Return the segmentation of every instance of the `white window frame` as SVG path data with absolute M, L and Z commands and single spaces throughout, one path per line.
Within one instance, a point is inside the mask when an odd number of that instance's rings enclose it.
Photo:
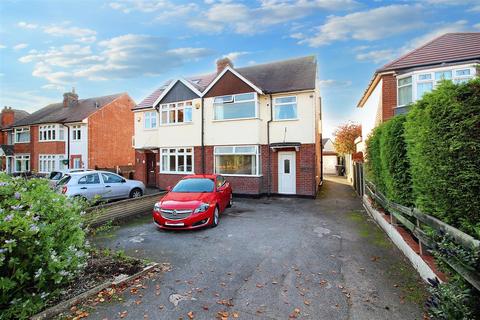
M 144 121 L 143 126 L 144 130 L 155 130 L 158 126 L 158 112 L 156 111 L 148 111 L 144 113 Z M 155 120 L 155 124 L 153 127 L 152 123 L 154 119 Z M 147 127 L 147 123 L 149 124 Z
M 14 133 L 14 142 L 17 143 L 30 143 L 31 138 L 30 135 L 30 127 L 22 127 L 20 128 L 15 128 Z M 17 138 L 17 133 L 27 133 L 28 131 L 28 141 L 18 141 Z
M 38 133 L 38 141 L 41 142 L 62 141 L 66 140 L 65 139 L 64 132 L 64 126 L 60 124 L 44 124 L 46 125 L 41 125 L 37 128 L 39 128 Z M 50 137 L 49 135 L 50 132 Z
M 416 89 L 414 88 L 416 85 L 414 79 L 415 78 L 411 75 L 406 75 L 408 76 L 402 76 L 401 78 L 397 78 L 397 89 L 396 87 L 397 93 L 397 107 L 403 107 L 412 103 L 415 101 L 414 99 L 416 91 Z M 401 105 L 399 103 L 399 97 L 400 97 L 399 93 L 399 89 L 406 87 L 407 87 L 409 86 L 413 87 L 411 89 L 412 94 L 411 101 L 409 104 L 405 104 Z M 399 83 L 402 79 L 403 80 L 409 78 L 411 78 L 411 82 L 407 84 L 401 85 L 399 85 Z
M 82 141 L 82 125 L 74 125 L 71 127 L 72 133 L 72 141 Z
M 274 121 L 288 121 L 297 120 L 299 119 L 298 114 L 298 101 L 297 96 L 279 96 L 273 98 L 273 105 L 274 109 L 273 111 Z M 293 118 L 280 119 L 276 117 L 276 108 L 280 106 L 287 105 L 292 105 L 290 104 L 295 104 L 295 117 Z M 285 102 L 281 103 L 277 102 L 277 99 L 282 99 L 284 98 L 294 98 L 295 102 Z
M 401 108 L 407 105 L 399 105 L 398 100 L 399 97 L 398 92 L 398 81 L 405 78 L 412 76 L 412 103 L 413 103 L 422 98 L 418 96 L 417 84 L 419 83 L 432 82 L 433 84 L 432 91 L 436 88 L 441 80 L 435 80 L 435 72 L 439 72 L 452 71 L 452 79 L 448 79 L 456 83 L 462 81 L 469 80 L 475 78 L 476 74 L 476 69 L 474 65 L 470 64 L 466 65 L 460 65 L 437 68 L 427 69 L 420 70 L 404 74 L 397 77 L 397 104 L 396 108 Z M 464 75 L 457 76 L 455 72 L 462 70 L 466 70 L 470 70 L 470 74 L 466 76 Z M 430 79 L 426 80 L 420 80 L 419 77 L 425 74 L 430 74 Z
M 161 148 L 160 153 L 160 173 L 169 174 L 194 174 L 194 147 L 172 147 L 170 148 Z M 178 157 L 184 157 L 184 163 L 185 171 L 178 171 Z M 175 156 L 175 160 L 176 166 L 175 170 L 171 170 L 170 165 L 170 156 Z M 191 156 L 191 169 L 189 172 L 187 169 L 187 156 Z M 167 156 L 167 164 L 168 168 L 165 168 L 164 165 L 163 156 Z M 179 152 L 182 148 L 185 152 Z M 190 151 L 186 150 L 190 149 Z
M 260 149 L 258 145 L 238 145 L 234 146 L 214 146 L 214 153 L 213 157 L 214 159 L 214 170 L 215 174 L 219 174 L 223 176 L 256 177 L 261 177 L 261 165 L 260 160 L 261 154 Z M 256 170 L 255 174 L 226 174 L 228 173 L 217 172 L 216 167 L 216 156 L 220 156 L 223 155 L 255 155 L 256 166 Z M 253 152 L 243 152 L 237 151 L 237 148 L 243 148 L 245 147 L 253 147 L 255 151 Z M 230 152 L 220 151 L 220 148 L 232 148 Z
M 159 107 L 160 121 L 160 125 L 164 126 L 167 125 L 175 125 L 189 123 L 193 123 L 193 101 L 189 100 L 187 101 L 183 101 L 172 103 L 161 104 Z M 185 112 L 186 108 L 191 110 L 192 119 L 188 121 L 185 121 Z M 178 119 L 179 110 L 183 110 L 184 117 L 182 122 L 179 122 Z M 162 116 L 165 111 L 167 115 L 167 120 L 165 123 Z M 172 112 L 173 110 L 175 119 L 170 119 L 171 110 Z
M 39 159 L 38 172 L 41 173 L 45 173 L 43 174 L 49 173 L 53 171 L 57 171 L 64 170 L 66 166 L 62 164 L 62 161 L 66 159 L 65 155 L 61 154 L 39 154 Z
M 17 154 L 14 156 L 13 171 L 17 173 L 20 172 L 29 172 L 31 169 L 31 163 L 30 154 Z M 27 170 L 17 170 L 17 162 L 18 160 L 23 161 L 21 162 L 28 161 L 28 167 L 25 169 Z
M 235 121 L 239 120 L 258 119 L 259 117 L 259 107 L 258 96 L 257 92 L 247 92 L 245 93 L 235 94 L 229 95 L 217 96 L 213 97 L 213 121 Z M 255 107 L 255 115 L 252 117 L 247 117 L 228 119 L 217 119 L 215 118 L 216 112 L 215 108 L 219 103 L 215 104 L 215 99 L 219 98 L 228 97 L 232 97 L 232 101 L 226 102 L 221 103 L 224 104 L 226 103 L 229 104 L 231 103 L 234 104 L 237 102 L 235 98 L 240 95 L 244 95 L 245 94 L 253 94 L 255 99 L 251 100 L 243 100 L 238 102 L 240 103 L 254 101 Z
M 74 159 L 73 157 L 72 165 L 72 169 L 81 169 L 82 167 L 82 163 L 81 158 L 75 157 Z M 77 165 L 78 163 L 78 167 Z

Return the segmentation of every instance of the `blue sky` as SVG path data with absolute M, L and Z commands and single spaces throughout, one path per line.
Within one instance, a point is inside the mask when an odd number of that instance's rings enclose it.
M 229 56 L 237 67 L 307 55 L 315 55 L 318 60 L 318 71 L 323 102 L 324 136 L 331 136 L 334 127 L 349 120 L 355 120 L 358 113 L 355 106 L 376 68 L 432 38 L 445 32 L 468 31 L 480 31 L 480 0 L 367 1 L 355 0 L 271 0 L 242 2 L 209 0 L 195 2 L 163 0 L 59 1 L 16 1 L 2 0 L 0 4 L 0 106 L 6 105 L 32 112 L 52 102 L 60 101 L 64 92 L 74 86 L 81 98 L 127 91 L 137 103 L 171 77 L 213 72 L 216 58 Z

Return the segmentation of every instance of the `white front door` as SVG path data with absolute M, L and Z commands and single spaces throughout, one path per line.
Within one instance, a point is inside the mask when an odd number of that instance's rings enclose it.
M 295 156 L 295 152 L 278 152 L 278 193 L 283 194 L 296 194 L 296 170 L 295 172 L 296 165 Z

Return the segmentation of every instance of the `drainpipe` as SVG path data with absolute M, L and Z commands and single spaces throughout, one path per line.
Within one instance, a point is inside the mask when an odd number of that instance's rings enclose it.
M 273 120 L 273 106 L 272 102 L 273 102 L 272 94 L 269 94 L 270 100 L 270 118 L 267 122 L 267 136 L 268 156 L 268 171 L 267 169 L 268 184 L 267 195 L 270 196 L 271 194 L 271 166 L 272 166 L 271 159 L 270 137 L 270 124 Z
M 70 127 L 65 125 L 63 126 L 67 128 L 67 143 L 66 141 L 67 149 L 67 159 L 68 161 L 67 168 L 70 169 Z
M 201 147 L 202 167 L 202 174 L 205 174 L 206 170 L 205 169 L 205 154 L 204 135 L 204 99 L 205 98 L 201 97 Z

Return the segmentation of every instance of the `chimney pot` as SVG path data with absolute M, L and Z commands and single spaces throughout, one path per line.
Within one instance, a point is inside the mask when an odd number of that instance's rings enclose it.
M 229 66 L 233 68 L 233 62 L 227 57 L 223 57 L 225 58 L 218 59 L 216 62 L 217 70 L 217 74 L 221 73 L 227 66 Z
M 67 92 L 63 94 L 63 107 L 71 107 L 77 104 L 78 102 L 78 94 L 75 93 L 75 88 L 72 88 L 72 92 Z

